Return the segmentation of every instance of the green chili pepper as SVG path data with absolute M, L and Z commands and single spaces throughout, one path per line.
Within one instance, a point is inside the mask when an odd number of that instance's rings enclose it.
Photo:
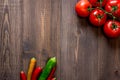
M 47 78 L 52 70 L 53 66 L 54 68 L 56 64 L 56 58 L 54 57 L 52 58 L 50 58 L 47 63 L 43 70 L 43 71 L 38 79 L 39 80 L 47 80 Z

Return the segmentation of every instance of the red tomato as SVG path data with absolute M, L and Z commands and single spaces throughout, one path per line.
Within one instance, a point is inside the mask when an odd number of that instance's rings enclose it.
M 75 9 L 78 15 L 82 17 L 87 17 L 89 15 L 90 11 L 88 9 L 92 7 L 89 1 L 87 0 L 81 0 L 76 4 Z
M 106 5 L 105 8 L 105 9 L 107 12 L 111 12 L 114 16 L 119 17 L 120 17 L 120 0 L 109 0 Z
M 120 23 L 117 21 L 110 20 L 106 22 L 104 26 L 104 32 L 106 35 L 107 36 L 111 38 L 114 38 L 120 36 Z
M 96 7 L 100 7 L 100 0 L 89 0 L 92 5 L 92 6 Z M 102 5 L 102 6 L 106 6 L 105 5 L 107 1 L 108 0 L 101 0 L 102 2 L 101 1 Z
M 106 21 L 107 16 L 104 11 L 101 10 L 97 8 L 93 10 L 90 14 L 89 19 L 91 23 L 95 26 L 102 26 Z

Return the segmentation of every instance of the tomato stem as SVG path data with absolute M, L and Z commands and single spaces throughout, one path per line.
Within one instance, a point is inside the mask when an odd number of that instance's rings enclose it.
M 91 10 L 96 9 L 94 8 L 88 7 L 88 11 L 93 11 Z
M 101 9 L 102 7 L 102 1 L 104 0 L 99 0 L 100 4 Z
M 113 20 L 117 19 L 116 18 L 112 13 L 108 12 L 102 8 L 99 8 L 102 10 L 107 14 L 111 16 L 112 16 Z
M 110 15 L 110 17 L 111 15 L 114 21 L 116 18 L 112 13 L 108 12 L 102 8 L 102 4 L 103 0 L 99 0 L 100 4 L 100 7 L 96 7 L 99 9 L 103 10 L 105 13 L 106 14 Z M 113 11 L 117 10 L 118 7 L 117 6 L 113 6 L 112 9 Z M 88 7 L 88 11 L 93 11 L 91 10 L 96 9 L 94 8 Z M 99 16 L 99 18 L 100 18 L 100 17 Z

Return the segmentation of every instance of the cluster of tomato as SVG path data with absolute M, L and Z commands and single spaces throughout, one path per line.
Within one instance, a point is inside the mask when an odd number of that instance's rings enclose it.
M 106 36 L 110 37 L 111 38 L 119 37 L 120 35 L 120 23 L 118 19 L 120 18 L 120 0 L 81 0 L 76 4 L 75 9 L 77 13 L 80 17 L 88 17 L 89 15 L 89 20 L 92 25 L 99 27 L 103 26 L 103 30 Z

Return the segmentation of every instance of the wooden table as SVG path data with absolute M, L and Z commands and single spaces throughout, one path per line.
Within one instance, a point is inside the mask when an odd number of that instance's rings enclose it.
M 77 0 L 0 0 L 0 80 L 20 80 L 19 75 L 20 71 L 23 70 L 27 72 L 29 61 L 32 57 L 36 57 L 37 61 L 37 66 L 41 66 L 42 67 L 44 66 L 46 61 L 49 57 L 56 56 L 57 58 L 57 69 L 56 74 L 57 80 L 120 80 L 120 38 L 114 39 L 110 39 L 106 37 L 103 33 L 101 28 L 96 28 L 91 25 L 88 21 L 88 19 L 84 19 L 77 16 L 74 9 Z

